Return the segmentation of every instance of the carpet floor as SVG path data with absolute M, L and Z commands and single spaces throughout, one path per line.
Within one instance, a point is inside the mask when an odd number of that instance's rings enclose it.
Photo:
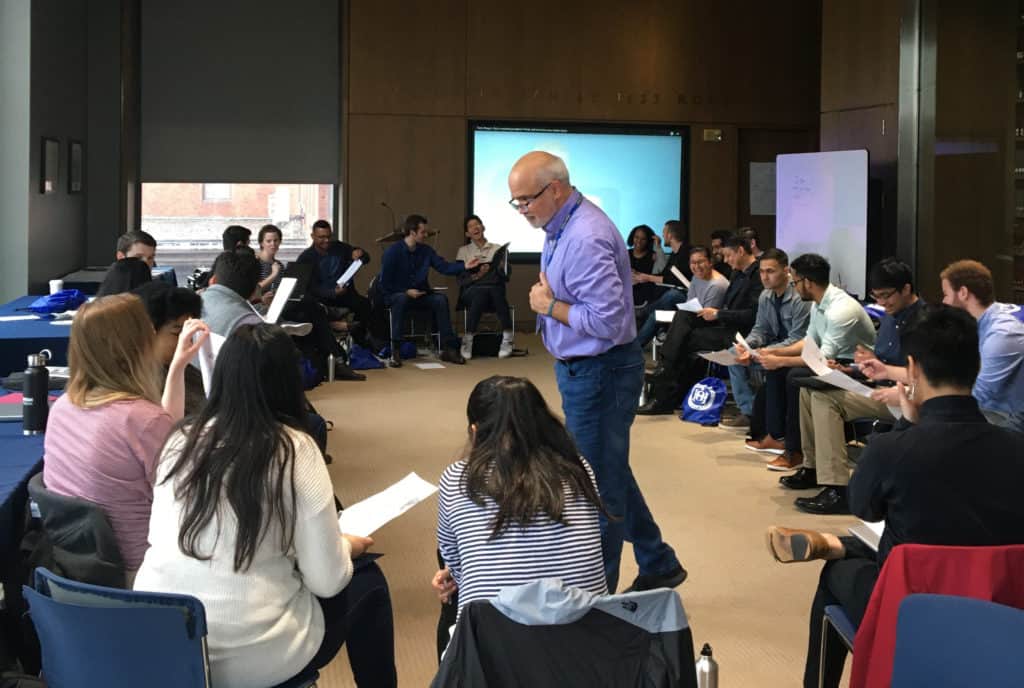
M 792 492 L 778 486 L 778 473 L 765 471 L 765 456 L 744 449 L 742 431 L 694 426 L 673 416 L 638 417 L 632 428 L 631 466 L 662 532 L 690 573 L 688 579 L 679 589 L 698 651 L 703 643 L 712 644 L 724 687 L 788 688 L 800 684 L 807 643 L 807 616 L 821 564 L 779 565 L 769 555 L 763 533 L 772 524 L 818 529 L 841 534 L 856 521 L 851 517 L 822 517 L 799 513 L 792 505 L 793 498 L 814 492 Z M 520 334 L 516 345 L 529 347 L 530 356 L 507 359 L 474 359 L 464 366 L 447 365 L 445 369 L 419 369 L 409 360 L 403 368 L 368 371 L 368 381 L 323 384 L 308 395 L 321 414 L 336 424 L 328 439 L 334 462 L 329 468 L 339 498 L 348 505 L 379 491 L 413 471 L 435 484 L 446 465 L 459 458 L 467 438 L 466 401 L 476 382 L 495 373 L 527 377 L 537 385 L 553 409 L 561 413 L 551 360 L 536 337 Z M 395 613 L 397 667 L 400 686 L 427 686 L 436 671 L 435 631 L 439 606 L 428 583 L 435 571 L 436 498 L 431 498 L 376 533 L 374 550 L 386 554 L 379 562 L 389 581 Z M 321 673 L 320 688 L 340 688 L 354 685 L 344 651 Z M 627 543 L 620 579 L 623 587 L 638 573 Z

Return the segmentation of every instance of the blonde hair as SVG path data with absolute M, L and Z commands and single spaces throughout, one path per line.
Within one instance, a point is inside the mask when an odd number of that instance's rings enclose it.
M 150 319 L 140 299 L 132 294 L 124 293 L 100 298 L 79 307 L 72 324 L 68 357 L 70 376 L 66 391 L 70 401 L 78 407 L 91 408 L 120 400 L 143 399 L 159 404 L 161 395 L 161 378 L 154 354 L 155 333 Z

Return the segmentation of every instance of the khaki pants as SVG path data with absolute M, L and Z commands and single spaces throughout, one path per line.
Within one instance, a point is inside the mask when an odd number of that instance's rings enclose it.
M 844 390 L 815 390 L 804 388 L 800 394 L 800 421 L 804 467 L 816 469 L 818 483 L 822 485 L 843 486 L 848 484 L 851 465 L 847 453 L 844 426 L 844 422 L 855 418 L 872 417 L 892 421 L 896 421 L 885 404 Z

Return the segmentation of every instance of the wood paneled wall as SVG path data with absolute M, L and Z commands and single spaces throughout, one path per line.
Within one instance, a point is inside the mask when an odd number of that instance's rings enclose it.
M 387 202 L 399 214 L 422 211 L 441 232 L 435 246 L 450 258 L 462 241 L 461 220 L 466 208 L 467 167 L 466 154 L 467 122 L 473 118 L 666 123 L 691 126 L 689 216 L 694 240 L 704 240 L 713 228 L 736 226 L 740 194 L 739 131 L 763 129 L 800 131 L 813 150 L 819 118 L 821 0 L 785 0 L 769 3 L 704 0 L 598 0 L 556 3 L 528 0 L 512 5 L 476 0 L 346 2 L 343 26 L 345 77 L 344 159 L 341 209 L 346 239 L 367 247 L 390 227 L 391 215 L 380 203 Z M 509 293 L 522 322 L 530 321 L 526 293 L 536 270 L 524 265 L 515 270 Z M 705 126 L 723 129 L 723 142 L 705 143 L 700 139 Z
M 821 112 L 820 123 L 820 147 L 821 151 L 863 149 L 869 152 L 869 184 L 868 265 L 896 252 L 896 219 L 898 134 L 899 52 L 901 3 L 888 0 L 824 0 L 822 16 Z

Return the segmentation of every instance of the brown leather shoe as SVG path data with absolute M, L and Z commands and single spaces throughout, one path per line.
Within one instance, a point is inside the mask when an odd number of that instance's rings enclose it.
M 774 459 L 766 465 L 767 469 L 773 471 L 787 471 L 799 468 L 803 463 L 803 457 L 801 452 L 788 452 L 788 451 Z
M 745 442 L 746 448 L 752 451 L 782 455 L 785 451 L 785 446 L 784 441 L 780 439 L 776 439 L 769 435 L 765 435 L 764 437 L 758 440 L 750 439 Z
M 826 538 L 820 533 L 815 531 L 771 526 L 767 532 L 767 542 L 769 549 L 775 560 L 781 563 L 791 563 L 829 558 L 830 551 Z

